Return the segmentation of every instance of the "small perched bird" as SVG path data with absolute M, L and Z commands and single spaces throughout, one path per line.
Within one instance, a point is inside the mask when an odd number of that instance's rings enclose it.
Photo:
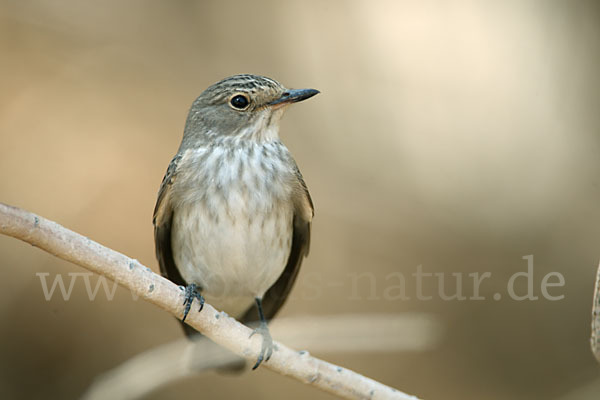
M 181 145 L 168 167 L 160 188 L 153 218 L 156 253 L 162 275 L 179 285 L 185 286 L 183 322 L 194 299 L 198 299 L 201 311 L 205 297 L 209 303 L 244 323 L 260 322 L 254 332 L 262 335 L 262 348 L 253 370 L 272 355 L 273 345 L 267 324 L 284 303 L 296 278 L 302 260 L 308 253 L 313 207 L 305 182 L 291 154 L 279 138 L 279 121 L 288 105 L 310 98 L 320 92 L 314 89 L 287 89 L 275 80 L 261 76 L 245 74 L 232 76 L 210 86 L 193 102 L 187 120 Z M 187 335 L 197 333 L 190 326 L 183 325 Z

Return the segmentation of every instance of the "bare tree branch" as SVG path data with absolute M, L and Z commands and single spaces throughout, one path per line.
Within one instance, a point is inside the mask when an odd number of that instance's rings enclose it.
M 218 368 L 223 368 L 229 365 L 235 366 L 245 360 L 202 336 L 194 341 L 184 338 L 158 346 L 136 355 L 114 368 L 96 377 L 81 398 L 81 400 L 135 400 L 143 398 L 164 385 L 189 377 L 197 376 L 204 372 Z
M 332 315 L 313 317 L 279 318 L 275 320 L 270 328 L 273 335 L 297 348 L 308 348 L 315 352 L 337 352 L 350 353 L 411 351 L 428 350 L 436 346 L 442 336 L 443 326 L 434 316 L 421 313 L 392 314 L 370 314 Z M 81 400 L 135 400 L 143 398 L 160 387 L 182 379 L 198 376 L 207 371 L 239 364 L 243 359 L 202 336 L 197 340 L 191 341 L 187 338 L 182 338 L 175 341 L 157 346 L 138 354 L 110 370 L 96 377 L 91 385 L 83 396 Z
M 76 264 L 112 280 L 148 301 L 180 318 L 182 311 L 182 292 L 180 288 L 168 280 L 154 273 L 137 261 L 65 228 L 58 224 L 21 209 L 0 203 L 0 232 L 27 242 L 58 257 Z M 347 399 L 418 399 L 413 396 L 404 393 L 347 369 L 326 362 L 313 357 L 306 352 L 297 352 L 279 343 L 275 343 L 276 349 L 271 359 L 263 365 L 274 371 Z M 251 330 L 205 303 L 203 311 L 191 313 L 185 321 L 215 342 L 242 357 L 251 360 L 255 360 L 260 350 L 260 340 L 258 336 L 250 338 Z
M 591 347 L 594 354 L 598 362 L 600 362 L 600 265 L 596 275 L 595 290 L 592 311 L 592 322 L 591 343 Z

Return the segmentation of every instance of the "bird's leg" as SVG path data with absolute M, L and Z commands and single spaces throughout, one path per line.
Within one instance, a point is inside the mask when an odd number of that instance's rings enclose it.
M 198 286 L 193 283 L 186 286 L 185 288 L 183 305 L 185 306 L 182 321 L 183 322 L 186 318 L 189 312 L 194 299 L 198 299 L 200 303 L 199 313 L 203 308 L 205 300 L 203 296 L 198 292 Z
M 272 338 L 269 331 L 266 319 L 265 319 L 262 307 L 262 298 L 256 298 L 256 303 L 260 319 L 260 325 L 251 333 L 250 337 L 257 333 L 261 335 L 263 339 L 260 353 L 256 362 L 252 369 L 256 369 L 263 361 L 268 361 L 272 355 L 274 346 Z

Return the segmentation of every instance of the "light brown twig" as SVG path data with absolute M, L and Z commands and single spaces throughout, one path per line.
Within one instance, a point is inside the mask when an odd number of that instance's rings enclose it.
M 269 328 L 274 336 L 297 348 L 308 348 L 319 353 L 335 352 L 347 354 L 406 351 L 417 351 L 435 348 L 442 335 L 443 327 L 434 316 L 421 313 L 383 314 L 370 314 L 330 315 L 311 317 L 277 318 Z M 96 377 L 81 400 L 139 400 L 161 387 L 182 379 L 196 377 L 207 371 L 239 364 L 243 359 L 202 336 L 193 341 L 183 337 L 173 342 L 159 345 L 136 355 L 123 363 Z
M 598 362 L 600 362 L 600 265 L 596 275 L 595 290 L 592 311 L 592 322 L 591 343 L 591 347 L 594 354 Z
M 152 272 L 137 261 L 65 228 L 58 224 L 21 209 L 0 203 L 0 233 L 20 239 L 63 259 L 74 263 L 116 282 L 146 300 L 180 318 L 182 311 L 182 292 L 179 287 L 168 280 Z M 275 343 L 277 350 L 269 361 L 263 364 L 267 368 L 347 399 L 409 399 L 413 400 L 418 399 L 352 371 L 315 358 L 304 352 L 297 352 L 279 343 Z M 220 345 L 240 356 L 250 360 L 255 360 L 260 350 L 260 338 L 256 336 L 249 339 L 251 330 L 245 326 L 217 311 L 210 304 L 205 304 L 203 311 L 189 314 L 186 322 Z

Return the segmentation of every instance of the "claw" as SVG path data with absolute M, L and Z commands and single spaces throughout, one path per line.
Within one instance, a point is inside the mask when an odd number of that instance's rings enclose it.
M 202 311 L 204 304 L 205 300 L 203 296 L 197 291 L 198 288 L 196 284 L 191 284 L 185 287 L 183 306 L 185 306 L 182 321 L 183 322 L 186 318 L 191 308 L 194 299 L 199 299 L 200 305 L 199 312 Z
M 262 341 L 261 350 L 255 364 L 252 368 L 254 371 L 263 361 L 267 361 L 271 358 L 273 351 L 274 346 L 273 344 L 273 340 L 271 336 L 267 325 L 265 322 L 261 322 L 260 326 L 254 330 L 250 335 L 250 337 L 257 333 L 261 335 L 263 339 Z

